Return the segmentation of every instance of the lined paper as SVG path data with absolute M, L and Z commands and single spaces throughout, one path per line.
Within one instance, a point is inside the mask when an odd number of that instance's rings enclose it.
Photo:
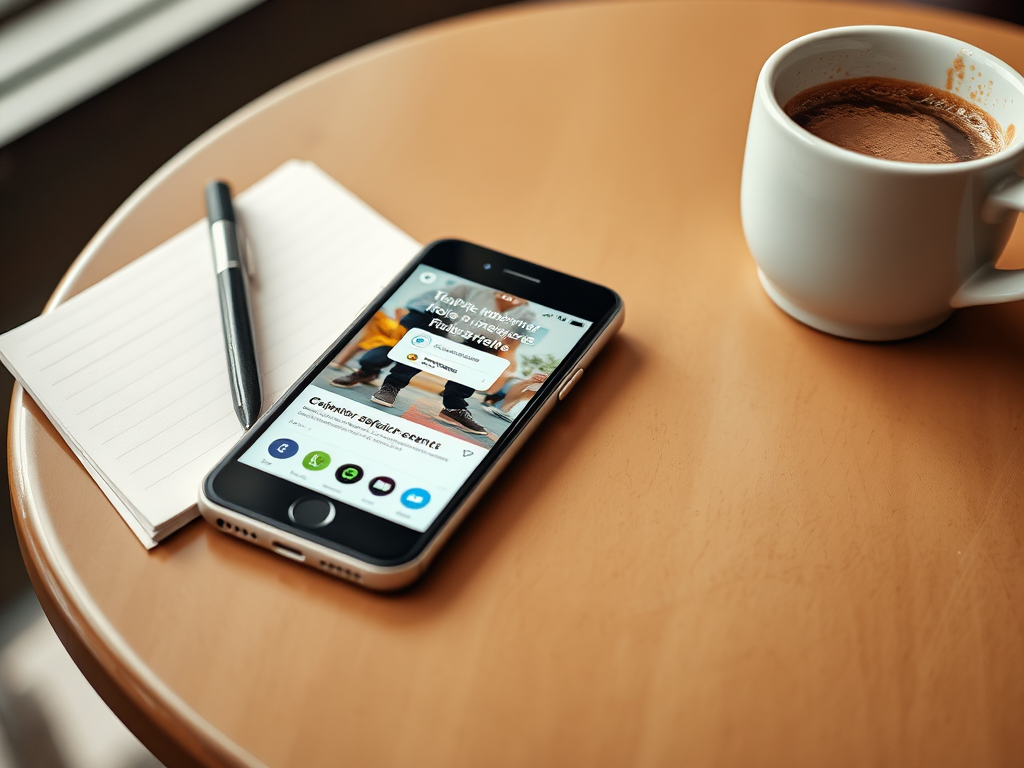
M 0 337 L 0 358 L 37 402 L 141 541 L 150 546 L 198 515 L 195 505 L 201 478 L 243 434 L 232 405 L 208 231 L 204 219 L 50 312 Z M 255 273 L 251 283 L 254 319 L 261 364 L 265 408 L 274 402 L 351 323 L 356 315 L 419 250 L 420 245 L 311 163 L 291 160 L 236 197 L 236 211 L 248 238 Z

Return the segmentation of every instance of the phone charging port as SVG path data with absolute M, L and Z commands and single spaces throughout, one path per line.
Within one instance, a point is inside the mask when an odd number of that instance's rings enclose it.
M 305 556 L 302 552 L 275 541 L 272 545 L 275 551 L 291 559 L 301 562 L 305 561 Z

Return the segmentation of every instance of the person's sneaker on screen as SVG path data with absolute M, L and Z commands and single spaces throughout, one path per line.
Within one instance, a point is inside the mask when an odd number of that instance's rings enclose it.
M 385 383 L 371 396 L 371 401 L 379 405 L 387 407 L 393 407 L 399 392 L 399 388 L 389 384 Z
M 487 435 L 487 430 L 475 421 L 472 417 L 468 408 L 463 408 L 459 409 L 442 409 L 438 416 L 439 420 L 453 425 L 468 433 L 480 435 Z

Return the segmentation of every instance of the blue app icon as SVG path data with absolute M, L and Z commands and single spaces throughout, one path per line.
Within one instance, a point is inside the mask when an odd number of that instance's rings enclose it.
M 283 459 L 291 457 L 297 453 L 299 449 L 297 442 L 289 439 L 282 438 L 272 442 L 269 447 L 269 453 L 273 458 Z
M 431 341 L 431 337 L 427 335 L 422 334 L 418 334 L 412 338 L 411 343 L 412 345 L 420 348 L 425 347 L 429 345 Z
M 404 507 L 416 510 L 421 509 L 429 503 L 431 496 L 426 490 L 418 488 L 412 488 L 403 493 L 400 500 Z

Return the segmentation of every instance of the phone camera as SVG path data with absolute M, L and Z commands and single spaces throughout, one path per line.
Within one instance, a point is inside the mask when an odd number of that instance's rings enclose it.
M 493 266 L 489 263 L 485 263 L 483 266 L 484 269 L 487 270 L 491 269 L 491 266 Z

